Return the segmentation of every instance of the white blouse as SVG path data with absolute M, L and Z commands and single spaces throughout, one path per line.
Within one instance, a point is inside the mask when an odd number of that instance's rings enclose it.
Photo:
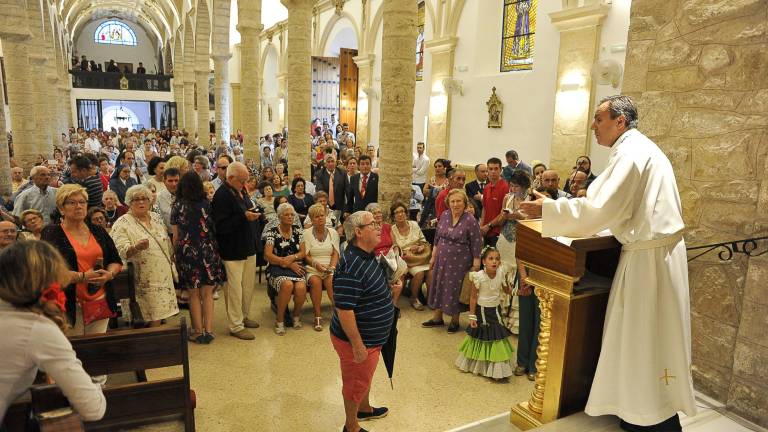
M 504 263 L 497 270 L 494 278 L 489 277 L 484 270 L 469 273 L 469 279 L 478 289 L 478 294 L 477 305 L 484 307 L 495 307 L 500 304 L 501 294 L 504 285 L 510 285 L 510 278 L 514 278 L 514 272 L 510 272 L 508 268 Z
M 32 385 L 38 370 L 42 370 L 52 377 L 79 415 L 86 421 L 94 421 L 102 418 L 106 409 L 106 401 L 100 386 L 92 382 L 91 378 L 83 369 L 70 343 L 62 331 L 48 318 L 23 309 L 19 309 L 0 299 L 0 320 L 3 324 L 3 336 L 0 340 L 0 414 L 0 424 L 8 407 Z

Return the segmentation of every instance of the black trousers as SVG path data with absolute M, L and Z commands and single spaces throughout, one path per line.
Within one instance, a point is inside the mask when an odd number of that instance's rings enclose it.
M 533 373 L 537 371 L 535 363 L 537 358 L 536 350 L 538 345 L 538 338 L 540 327 L 540 316 L 539 301 L 535 294 L 531 293 L 529 296 L 519 296 L 519 329 L 517 353 L 517 365 L 525 368 L 528 373 Z

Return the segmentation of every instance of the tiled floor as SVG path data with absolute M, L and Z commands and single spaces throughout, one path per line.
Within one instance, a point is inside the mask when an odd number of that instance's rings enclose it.
M 324 332 L 316 332 L 311 328 L 312 311 L 308 300 L 304 310 L 304 328 L 296 331 L 289 329 L 283 338 L 272 333 L 274 315 L 269 308 L 264 286 L 260 285 L 253 304 L 253 318 L 261 323 L 254 341 L 243 341 L 229 336 L 226 329 L 223 297 L 216 302 L 215 332 L 218 338 L 209 346 L 190 344 L 191 380 L 197 395 L 196 423 L 198 432 L 244 431 L 275 432 L 300 431 L 339 431 L 344 423 L 338 358 L 331 345 L 327 323 Z M 514 404 L 529 397 L 533 384 L 523 377 L 516 377 L 502 383 L 460 372 L 453 365 L 463 333 L 449 335 L 444 329 L 422 329 L 419 324 L 429 318 L 431 311 L 414 312 L 403 298 L 400 305 L 403 312 L 399 324 L 399 334 L 393 390 L 381 361 L 374 379 L 371 395 L 373 405 L 386 405 L 391 409 L 389 417 L 365 423 L 365 428 L 378 432 L 432 432 L 443 431 L 506 411 Z M 168 368 L 147 373 L 150 379 L 176 375 L 180 369 Z M 147 431 L 166 431 L 179 430 L 178 424 L 141 428 Z M 324 317 L 329 318 L 330 306 L 326 301 L 323 308 Z

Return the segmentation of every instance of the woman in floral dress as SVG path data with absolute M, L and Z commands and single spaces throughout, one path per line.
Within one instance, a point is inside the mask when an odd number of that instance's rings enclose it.
M 226 277 L 213 230 L 214 223 L 210 215 L 210 205 L 205 193 L 202 180 L 193 170 L 182 176 L 177 187 L 176 198 L 171 211 L 171 220 L 179 277 L 179 286 L 189 292 L 189 306 L 193 329 L 189 339 L 197 343 L 210 343 L 214 338 L 212 329 L 214 305 L 213 292 L 215 286 L 225 281 Z

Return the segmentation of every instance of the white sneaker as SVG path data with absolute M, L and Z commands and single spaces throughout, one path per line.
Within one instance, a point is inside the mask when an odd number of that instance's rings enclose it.
M 285 335 L 286 331 L 285 330 L 284 323 L 276 323 L 274 327 L 274 331 L 277 335 L 281 336 Z

